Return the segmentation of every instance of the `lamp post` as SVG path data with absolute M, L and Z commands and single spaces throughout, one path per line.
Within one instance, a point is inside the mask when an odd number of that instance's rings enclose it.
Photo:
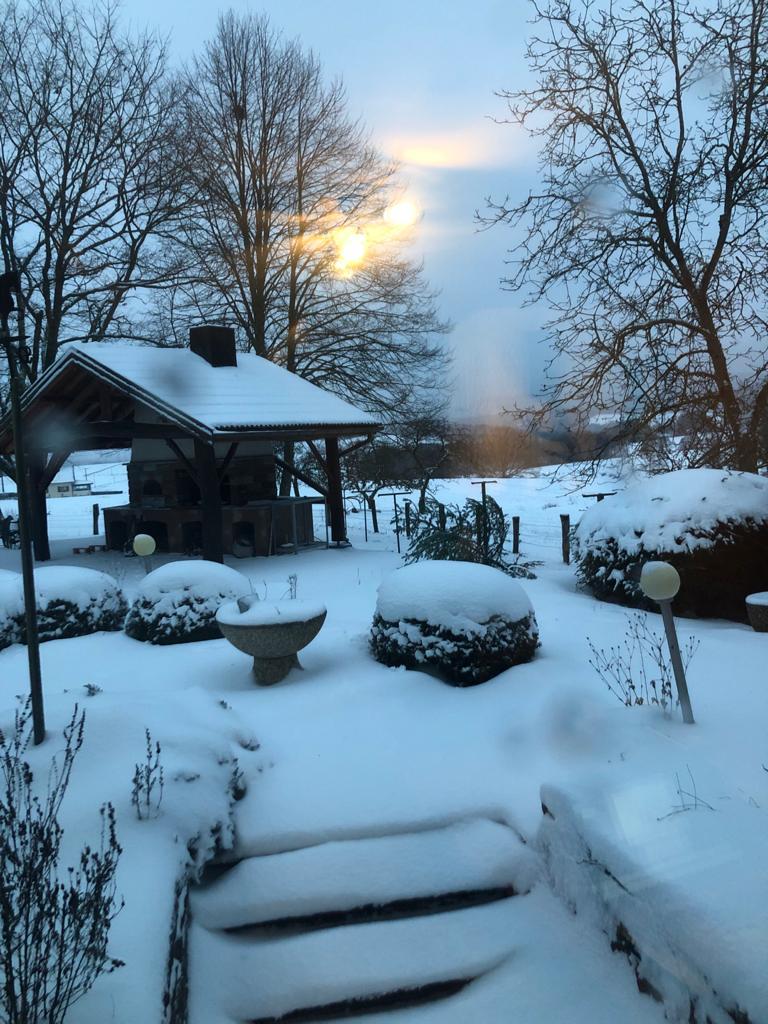
M 29 481 L 27 474 L 21 405 L 21 388 L 18 361 L 25 360 L 27 351 L 23 331 L 23 299 L 19 274 L 15 272 L 0 274 L 0 337 L 8 359 L 12 422 L 17 483 L 19 544 L 21 557 L 31 704 L 34 744 L 39 745 L 45 740 L 45 723 L 34 578 L 34 565 L 30 529 Z M 15 307 L 17 311 L 18 334 L 12 337 L 8 328 L 8 317 Z
M 151 563 L 150 558 L 156 549 L 156 543 L 153 537 L 147 534 L 137 534 L 134 538 L 132 546 L 135 554 L 143 559 L 145 571 L 148 574 L 151 570 Z
M 687 724 L 695 724 L 671 606 L 672 601 L 680 589 L 680 577 L 675 567 L 669 563 L 661 561 L 650 561 L 643 566 L 640 578 L 640 588 L 645 595 L 659 604 L 663 621 L 675 678 L 678 696 L 682 711 L 683 721 Z

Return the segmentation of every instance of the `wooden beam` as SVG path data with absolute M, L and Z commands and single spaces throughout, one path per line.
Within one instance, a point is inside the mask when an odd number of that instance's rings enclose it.
M 168 439 L 183 440 L 190 439 L 190 433 L 183 428 L 172 424 L 160 424 L 138 423 L 131 421 L 123 422 L 87 421 L 73 426 L 68 431 L 68 441 L 73 440 L 73 451 L 75 442 L 93 437 L 121 440 L 144 439 L 156 439 L 161 440 Z
M 98 388 L 99 404 L 99 413 L 102 420 L 110 421 L 113 419 L 112 402 L 112 395 L 110 389 L 101 381 Z
M 194 444 L 201 499 L 203 558 L 212 561 L 223 563 L 223 520 L 219 481 L 213 444 L 208 444 L 196 439 Z
M 196 467 L 185 454 L 177 443 L 173 438 L 165 438 L 165 443 L 185 468 L 195 483 L 199 486 L 199 478 L 198 471 Z
M 31 530 L 35 560 L 40 561 L 49 561 L 51 556 L 48 531 L 47 510 L 47 503 L 45 489 L 41 484 L 44 468 L 42 457 L 31 454 L 28 461 L 29 499 L 31 518 Z
M 322 485 L 308 474 L 305 474 L 289 464 L 279 457 L 275 455 L 274 460 L 280 467 L 284 469 L 290 474 L 307 485 L 311 487 L 327 498 L 328 495 L 328 489 Z
M 340 464 L 338 438 L 328 436 L 325 440 L 326 470 L 328 485 L 328 505 L 330 517 L 331 538 L 334 543 L 342 543 L 347 540 L 342 485 L 341 468 Z
M 71 453 L 69 449 L 52 453 L 45 466 L 39 478 L 38 485 L 45 493 L 56 475 L 60 470 Z
M 16 483 L 16 471 L 15 467 L 8 459 L 3 456 L 0 456 L 0 472 L 8 477 Z
M 233 442 L 230 446 L 218 469 L 218 478 L 220 482 L 223 480 L 224 475 L 236 453 L 239 446 L 237 442 Z
M 339 451 L 340 459 L 363 447 L 371 443 L 373 439 L 373 435 L 371 434 L 364 439 L 347 446 Z
M 324 472 L 327 470 L 325 458 L 312 440 L 307 440 L 306 443 L 313 456 Z

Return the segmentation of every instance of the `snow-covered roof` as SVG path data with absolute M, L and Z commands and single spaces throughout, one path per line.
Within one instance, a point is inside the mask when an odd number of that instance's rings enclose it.
M 377 419 L 347 402 L 266 359 L 251 353 L 237 353 L 237 366 L 215 367 L 189 349 L 149 347 L 117 343 L 69 343 L 53 365 L 25 395 L 26 400 L 69 365 L 75 363 L 136 394 L 137 390 L 155 399 L 149 407 L 164 407 L 215 432 L 331 426 L 360 427 L 362 432 L 376 428 Z

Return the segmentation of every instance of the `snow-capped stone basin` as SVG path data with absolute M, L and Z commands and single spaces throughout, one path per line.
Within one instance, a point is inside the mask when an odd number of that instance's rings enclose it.
M 260 685 L 269 685 L 281 681 L 293 667 L 301 667 L 296 654 L 313 640 L 319 632 L 326 618 L 326 607 L 319 603 L 293 599 L 292 600 L 264 601 L 254 600 L 242 608 L 238 601 L 227 602 L 218 609 L 216 619 L 223 636 L 239 650 L 253 657 L 253 670 L 256 682 Z
M 749 621 L 753 629 L 758 632 L 768 632 L 768 591 L 748 595 L 746 599 L 746 604 Z

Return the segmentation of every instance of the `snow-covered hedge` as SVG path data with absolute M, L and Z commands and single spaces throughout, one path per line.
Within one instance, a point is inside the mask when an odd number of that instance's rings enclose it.
M 43 641 L 81 636 L 103 630 L 110 631 L 122 629 L 128 604 L 117 582 L 106 573 L 86 568 L 67 566 L 45 566 L 36 568 L 34 573 L 39 639 Z M 24 603 L 21 574 L 5 573 L 0 578 L 0 649 L 12 643 L 25 641 Z
M 0 651 L 13 644 L 22 642 L 23 633 L 23 594 L 20 574 L 6 570 L 0 570 Z
M 671 561 L 681 575 L 681 589 L 674 606 L 677 614 L 745 620 L 745 598 L 749 593 L 765 589 L 768 578 L 768 477 L 716 469 L 692 469 L 673 472 L 636 481 L 621 492 L 594 505 L 582 517 L 574 532 L 579 580 L 599 598 L 632 606 L 653 608 L 638 588 L 641 565 L 650 560 Z
M 196 560 L 170 562 L 151 572 L 144 578 L 126 619 L 125 630 L 128 635 L 139 640 L 162 645 L 220 638 L 221 633 L 216 622 L 216 612 L 221 604 L 249 593 L 251 589 L 249 580 L 237 571 L 218 563 Z
M 87 568 L 67 566 L 45 566 L 35 570 L 35 588 L 37 599 L 38 627 L 40 640 L 58 639 L 84 635 L 102 630 L 112 631 L 121 629 L 127 612 L 127 602 L 117 582 L 106 573 Z
M 380 585 L 371 634 L 371 647 L 376 659 L 387 665 L 434 669 L 454 685 L 467 686 L 484 682 L 511 666 L 531 659 L 538 645 L 538 628 L 532 607 L 522 586 L 497 568 L 467 562 L 423 561 L 397 569 Z

